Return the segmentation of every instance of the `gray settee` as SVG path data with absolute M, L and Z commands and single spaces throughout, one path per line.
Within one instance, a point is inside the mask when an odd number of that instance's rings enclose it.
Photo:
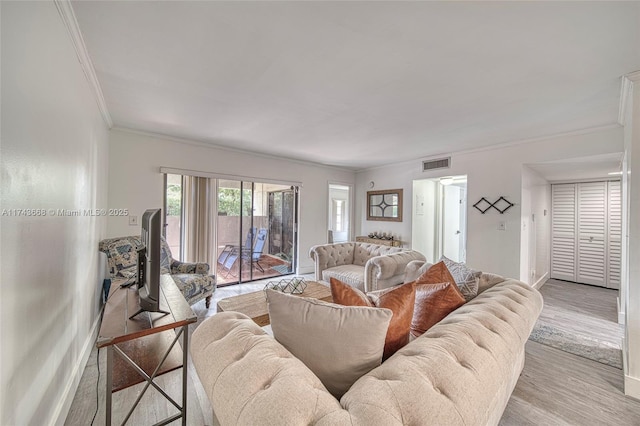
M 539 292 L 526 284 L 512 279 L 500 281 L 494 277 L 490 280 L 494 284 L 397 352 L 382 364 L 357 380 L 339 401 L 330 394 L 316 376 L 299 360 L 246 316 L 233 312 L 219 313 L 203 322 L 193 333 L 191 349 L 194 365 L 212 405 L 215 419 L 222 425 L 347 425 L 351 426 L 436 425 L 497 425 L 524 366 L 525 344 L 542 308 L 542 298 Z
M 393 286 L 403 282 L 405 270 L 408 263 L 415 260 L 424 261 L 425 257 L 417 251 L 395 247 L 356 242 L 339 243 L 318 245 L 311 247 L 309 255 L 315 262 L 315 280 L 329 282 L 331 277 L 336 278 L 345 283 L 366 292 L 377 290 Z

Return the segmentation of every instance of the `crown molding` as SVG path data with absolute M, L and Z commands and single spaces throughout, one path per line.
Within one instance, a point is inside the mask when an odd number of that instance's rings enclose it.
M 634 82 L 640 81 L 640 70 L 638 70 L 631 73 L 625 75 L 625 77 Z
M 92 89 L 103 119 L 109 128 L 113 128 L 113 122 L 107 107 L 101 87 L 96 75 L 95 70 L 89 55 L 72 6 L 70 0 L 54 0 L 54 2 L 71 38 L 75 51 L 83 71 Z
M 640 81 L 640 70 L 622 76 L 621 81 L 621 90 L 619 108 L 618 119 L 618 123 L 624 126 L 626 122 L 626 114 L 629 103 L 628 100 L 632 94 L 633 86 L 634 82 Z
M 531 138 L 499 143 L 476 148 L 465 149 L 454 151 L 444 154 L 431 155 L 424 157 L 420 157 L 416 159 L 406 160 L 357 170 L 356 173 L 366 172 L 402 165 L 406 165 L 414 168 L 416 164 L 420 165 L 422 161 L 427 161 L 431 159 L 447 156 L 464 155 L 487 151 L 503 149 L 526 144 L 541 142 L 552 139 L 563 137 L 569 137 L 576 136 L 614 129 L 621 126 L 617 123 L 613 123 L 606 125 L 581 129 L 572 131 Z M 446 170 L 444 169 L 434 169 L 437 170 Z M 452 157 L 452 164 L 454 160 Z
M 196 139 L 190 139 L 154 132 L 123 127 L 115 126 L 111 130 L 117 132 L 132 134 L 151 138 L 160 139 L 171 142 L 200 147 L 249 155 L 269 159 L 284 161 L 303 165 L 335 170 L 337 171 L 354 173 L 357 171 L 348 167 L 337 166 L 310 161 L 253 151 L 240 149 L 214 143 L 206 140 Z

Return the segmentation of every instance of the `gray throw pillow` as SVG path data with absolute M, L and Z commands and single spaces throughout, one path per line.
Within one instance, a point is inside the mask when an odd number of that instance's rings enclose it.
M 356 380 L 381 364 L 387 331 L 392 315 L 391 309 L 367 307 L 345 306 L 324 302 L 317 299 L 295 296 L 266 289 L 271 326 L 275 339 L 300 360 L 320 379 L 330 393 L 338 399 L 346 392 Z
M 444 256 L 442 256 L 440 260 L 444 262 L 447 268 L 453 277 L 460 291 L 467 302 L 476 297 L 478 293 L 479 286 L 479 282 L 482 272 L 470 268 L 464 263 L 456 262 Z

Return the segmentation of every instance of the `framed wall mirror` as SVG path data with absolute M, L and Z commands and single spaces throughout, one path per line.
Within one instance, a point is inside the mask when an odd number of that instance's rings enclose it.
M 402 222 L 402 213 L 403 189 L 394 189 L 390 190 L 367 191 L 367 220 L 378 221 L 393 221 Z

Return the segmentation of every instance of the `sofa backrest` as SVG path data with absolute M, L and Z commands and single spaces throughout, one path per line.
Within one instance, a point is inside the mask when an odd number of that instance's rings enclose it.
M 321 271 L 325 269 L 347 264 L 353 264 L 355 244 L 354 242 L 347 242 L 343 243 L 335 243 L 318 245 L 311 247 L 309 255 L 314 261 L 316 265 L 316 269 Z
M 407 264 L 404 274 L 404 278 L 403 282 L 406 283 L 414 281 L 433 264 L 420 260 L 413 260 Z M 479 279 L 478 288 L 478 294 L 479 294 L 499 283 L 506 280 L 503 276 L 497 274 L 482 272 L 482 273 Z

